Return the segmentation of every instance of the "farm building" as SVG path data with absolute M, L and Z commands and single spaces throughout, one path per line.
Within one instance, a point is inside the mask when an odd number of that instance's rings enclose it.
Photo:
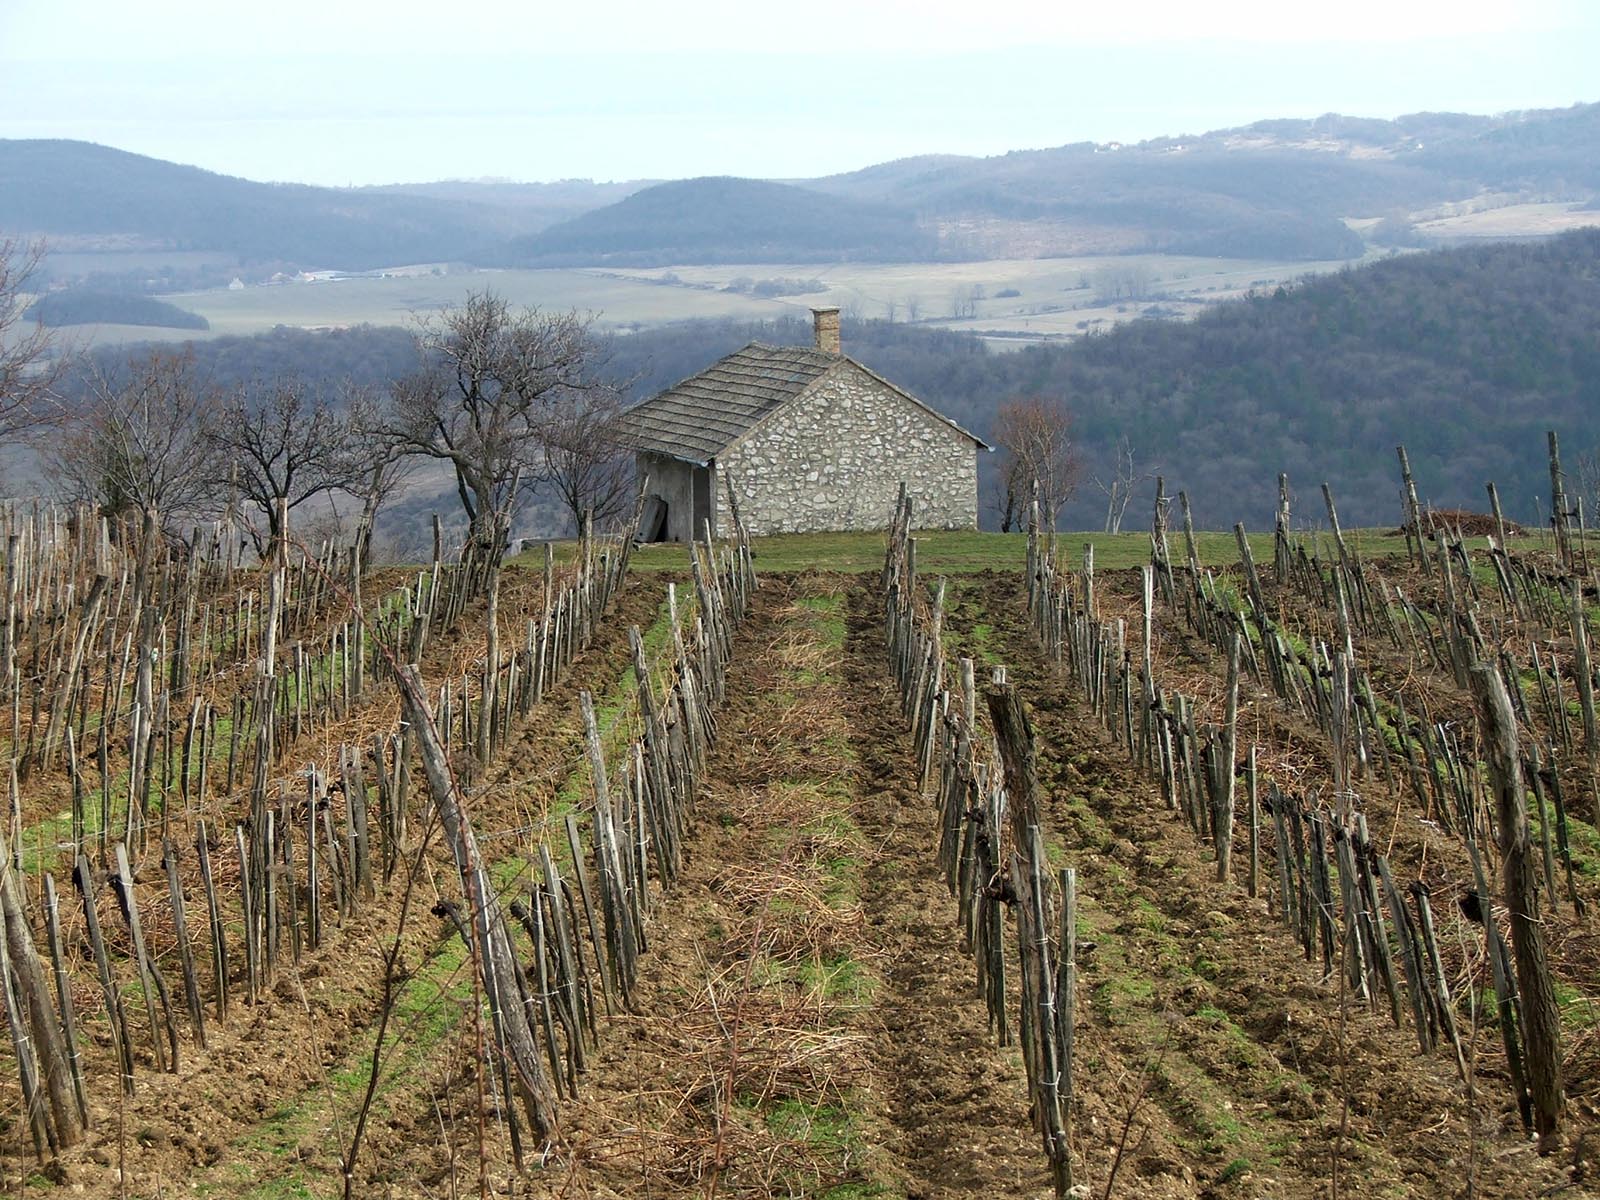
M 912 494 L 920 527 L 975 528 L 977 520 L 977 451 L 988 448 L 980 439 L 841 352 L 838 309 L 814 309 L 815 343 L 813 347 L 777 347 L 754 342 L 630 410 L 624 417 L 624 438 L 636 452 L 639 477 L 648 477 L 646 540 L 689 540 L 709 523 L 720 537 L 730 532 L 729 485 L 751 534 L 873 529 L 888 525 L 902 480 Z

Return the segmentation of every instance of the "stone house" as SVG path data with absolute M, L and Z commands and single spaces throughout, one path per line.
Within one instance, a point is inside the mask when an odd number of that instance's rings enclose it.
M 841 352 L 838 308 L 814 309 L 815 343 L 812 347 L 774 347 L 755 341 L 625 413 L 623 439 L 635 450 L 639 478 L 649 477 L 644 539 L 682 541 L 700 533 L 708 520 L 719 537 L 732 531 L 727 489 L 731 484 L 742 516 L 752 534 L 876 529 L 888 525 L 902 480 L 911 492 L 918 527 L 974 529 L 977 523 L 977 451 L 989 448 L 980 439 Z

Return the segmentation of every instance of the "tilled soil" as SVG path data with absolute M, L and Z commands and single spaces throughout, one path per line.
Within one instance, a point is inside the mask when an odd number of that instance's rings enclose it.
M 1571 1155 L 1537 1158 L 1503 1089 L 1481 1080 L 1476 1105 L 1470 1106 L 1448 1055 L 1419 1056 L 1412 1036 L 1322 983 L 1261 902 L 1215 880 L 1215 862 L 1178 813 L 1166 811 L 1158 787 L 1141 775 L 1056 671 L 1048 667 L 1028 626 L 1020 580 L 995 578 L 974 583 L 977 603 L 951 612 L 952 637 L 972 636 L 975 613 L 985 622 L 984 649 L 1006 665 L 1030 704 L 1038 740 L 1046 819 L 1064 844 L 1065 862 L 1078 867 L 1081 917 L 1093 930 L 1081 974 L 1079 1071 L 1087 1086 L 1077 1146 L 1092 1178 L 1104 1180 L 1116 1165 L 1118 1187 L 1136 1195 L 1214 1195 L 1329 1196 L 1337 1183 L 1340 1195 L 1533 1197 L 1582 1186 L 1583 1168 Z
M 956 908 L 935 868 L 936 811 L 917 789 L 911 747 L 888 674 L 874 577 L 767 577 L 738 636 L 727 694 L 677 887 L 656 899 L 632 1010 L 601 1023 L 601 1042 L 553 1146 L 518 1180 L 498 1121 L 482 1126 L 492 1194 L 550 1196 L 1046 1197 L 1050 1187 L 1016 1049 L 996 1047 L 956 932 Z M 1320 980 L 1262 902 L 1216 882 L 1212 857 L 1043 659 L 1026 621 L 1019 579 L 991 575 L 955 588 L 947 623 L 952 643 L 1006 665 L 1033 713 L 1051 858 L 1079 869 L 1080 913 L 1074 1164 L 1090 1195 L 1129 1197 L 1524 1197 L 1589 1194 L 1573 1153 L 1539 1160 L 1496 1081 L 1484 1080 L 1470 1105 L 1449 1058 L 1419 1055 L 1411 1038 Z M 119 1122 L 114 1091 L 97 1088 L 97 1133 L 63 1163 L 72 1194 L 116 1195 L 119 1143 L 127 1157 L 129 1195 L 337 1196 L 339 1154 L 350 1134 L 352 1084 L 370 1047 L 397 897 L 371 907 L 278 981 L 274 998 L 214 1029 L 210 1051 L 186 1050 L 182 1074 L 159 1077 L 145 1064 Z M 420 1049 L 386 1074 L 354 1195 L 446 1197 L 477 1188 L 479 1134 L 473 1022 L 427 1032 L 437 1006 L 402 1034 Z M 636 581 L 575 673 L 515 737 L 477 794 L 479 833 L 511 853 L 581 756 L 576 689 L 606 690 L 627 670 L 627 624 L 648 625 L 661 596 Z M 426 909 L 437 896 L 426 880 L 401 962 L 408 975 L 435 965 L 452 941 Z M 91 1053 L 91 1078 L 113 1079 L 104 1044 Z
M 863 612 L 864 580 L 767 580 L 738 639 L 725 710 L 681 885 L 664 900 L 653 923 L 637 1014 L 614 1021 L 570 1133 L 579 1149 L 572 1173 L 597 1195 L 702 1194 L 715 1174 L 720 1195 L 1045 1196 L 1049 1182 L 1029 1122 L 1020 1059 L 993 1046 L 956 942 L 954 906 L 933 870 L 934 814 L 916 794 L 909 747 L 883 666 L 881 638 Z M 826 913 L 796 902 L 787 886 L 777 901 L 750 893 L 749 880 L 798 878 L 823 898 Z M 806 1032 L 821 1069 L 800 1069 L 783 1028 Z M 839 840 L 822 850 L 821 872 L 806 874 L 819 824 Z M 726 1113 L 719 1081 L 733 1078 L 748 1089 Z M 749 1073 L 743 1064 L 764 1045 L 777 1059 Z M 704 1017 L 711 994 L 721 1003 L 724 1018 L 709 1029 Z M 796 1130 L 783 1114 L 815 1113 L 810 1130 Z M 836 972 L 835 983 L 818 985 L 807 964 Z M 829 614 L 819 630 L 808 603 Z
M 128 1196 L 170 1195 L 178 1185 L 222 1195 L 334 1195 L 340 1188 L 338 1165 L 361 1097 L 354 1080 L 370 1051 L 382 994 L 381 965 L 393 939 L 402 889 L 396 884 L 340 928 L 327 905 L 323 945 L 292 965 L 286 948 L 276 979 L 257 1005 L 246 1004 L 242 982 L 234 980 L 229 1019 L 218 1023 L 209 999 L 209 963 L 200 964 L 207 1003 L 208 1048 L 183 1041 L 178 1074 L 157 1073 L 144 1033 L 143 1007 L 133 995 L 126 1000 L 136 1051 L 135 1091 L 119 1107 L 108 1027 L 99 1013 L 99 993 L 84 992 L 79 1005 L 95 1015 L 80 1018 L 94 1126 L 87 1141 L 61 1157 L 60 1173 L 73 1195 L 120 1196 L 119 1169 L 126 1168 Z M 520 727 L 481 789 L 480 829 L 504 827 L 517 812 L 520 826 L 554 794 L 550 771 L 535 771 L 530 764 L 561 764 L 558 783 L 579 744 L 578 690 L 609 688 L 629 667 L 627 628 L 652 622 L 664 595 L 654 581 L 635 581 L 570 673 Z M 436 1123 L 421 1139 L 383 1105 L 364 1153 L 366 1187 L 401 1179 L 400 1195 L 423 1194 L 414 1187 L 436 1156 L 447 1156 Z M 431 876 L 423 879 L 406 926 L 399 970 L 404 977 L 423 969 L 456 935 L 427 911 L 439 895 Z M 204 944 L 204 911 L 189 903 L 191 937 Z M 484 847 L 492 857 L 516 848 L 515 841 L 488 838 Z M 182 993 L 174 963 L 166 963 L 170 987 L 180 1010 Z M 228 932 L 236 966 L 241 962 L 238 929 Z M 390 1032 L 415 1039 L 421 1029 Z M 447 888 L 448 868 L 436 878 Z M 69 889 L 62 906 L 76 902 Z

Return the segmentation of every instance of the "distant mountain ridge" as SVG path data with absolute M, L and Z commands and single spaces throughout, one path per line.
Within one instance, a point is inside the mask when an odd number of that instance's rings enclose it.
M 558 265 L 604 263 L 608 265 L 651 266 L 685 263 L 786 261 L 811 262 L 862 259 L 927 259 L 938 254 L 937 237 L 919 228 L 912 211 L 881 203 L 827 195 L 796 185 L 730 177 L 706 177 L 654 185 L 602 209 L 591 211 L 511 244 L 507 258 L 518 265 Z
M 1315 260 L 1357 256 L 1364 246 L 1350 220 L 1384 218 L 1390 235 L 1418 210 L 1495 195 L 1532 200 L 1600 202 L 1600 103 L 1490 117 L 1422 112 L 1387 121 L 1339 116 L 1267 120 L 1232 129 L 1125 145 L 1082 143 L 980 158 L 930 154 L 815 180 L 696 179 L 661 182 L 523 184 L 448 182 L 345 189 L 253 182 L 82 142 L 0 139 L 0 233 L 43 235 L 74 245 L 225 251 L 247 262 L 360 270 L 416 262 L 462 261 L 485 265 L 691 264 L 724 262 L 921 261 L 1146 252 Z
M 24 234 L 122 236 L 155 248 L 225 250 L 249 258 L 361 269 L 398 263 L 471 257 L 495 240 L 471 205 L 411 195 L 391 195 L 290 184 L 258 183 L 84 142 L 53 140 L 0 140 L 0 230 Z

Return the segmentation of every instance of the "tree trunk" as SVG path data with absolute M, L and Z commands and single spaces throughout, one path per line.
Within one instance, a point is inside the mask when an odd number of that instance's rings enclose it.
M 499 639 L 499 591 L 501 576 L 501 564 L 498 544 L 491 548 L 487 567 L 486 664 L 482 705 L 477 733 L 476 755 L 480 767 L 488 767 L 492 748 L 492 734 L 495 724 L 494 715 L 498 710 L 495 702 L 498 686 L 500 656 Z

